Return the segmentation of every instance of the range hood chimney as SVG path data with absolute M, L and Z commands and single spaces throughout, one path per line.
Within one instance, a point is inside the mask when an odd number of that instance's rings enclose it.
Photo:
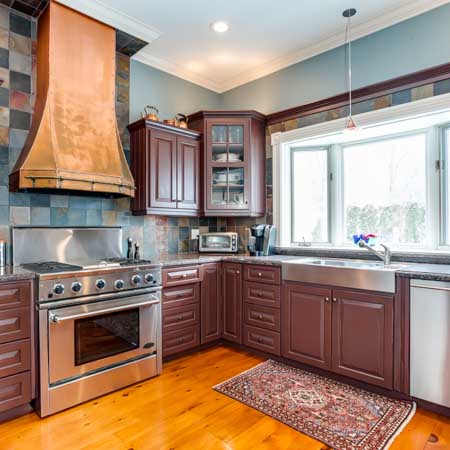
M 115 30 L 108 26 L 52 0 L 39 20 L 37 58 L 37 94 L 31 130 L 22 152 L 10 176 L 10 191 L 26 189 L 58 189 L 109 193 L 134 197 L 134 181 L 127 164 L 119 136 L 115 111 Z

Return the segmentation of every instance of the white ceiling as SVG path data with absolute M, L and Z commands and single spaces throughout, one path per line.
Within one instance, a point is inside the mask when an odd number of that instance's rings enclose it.
M 345 21 L 341 12 L 348 7 L 354 7 L 359 11 L 354 20 L 353 38 L 366 35 L 449 2 L 450 0 L 233 0 L 167 0 L 163 1 L 141 0 L 57 0 L 63 3 L 147 41 L 149 45 L 135 55 L 135 59 L 218 92 L 222 92 L 273 72 L 342 44 L 344 39 Z M 221 34 L 211 31 L 210 24 L 216 20 L 224 20 L 231 26 L 228 32 Z

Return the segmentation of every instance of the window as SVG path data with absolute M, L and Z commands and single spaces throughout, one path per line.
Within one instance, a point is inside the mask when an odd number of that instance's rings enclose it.
M 364 232 L 373 232 L 382 237 L 383 241 L 392 244 L 426 244 L 426 194 L 427 190 L 426 175 L 426 133 L 380 140 L 343 147 L 344 225 L 345 235 L 343 240 L 347 243 L 352 243 L 352 234 Z
M 373 125 L 354 136 L 346 135 L 339 131 L 314 135 L 312 130 L 309 138 L 277 144 L 281 150 L 277 153 L 274 147 L 274 223 L 278 226 L 279 246 L 311 245 L 316 246 L 353 246 L 352 235 L 371 232 L 380 236 L 383 242 L 395 248 L 432 250 L 437 249 L 450 250 L 450 109 L 441 112 Z M 330 125 L 321 125 L 321 130 L 331 129 Z M 308 135 L 304 129 L 297 132 Z
M 292 194 L 292 242 L 329 242 L 328 213 L 328 149 L 319 148 L 317 149 L 293 149 L 291 166 Z

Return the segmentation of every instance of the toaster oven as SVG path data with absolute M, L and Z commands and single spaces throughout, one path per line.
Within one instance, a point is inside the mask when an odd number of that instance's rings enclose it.
M 224 253 L 236 253 L 238 250 L 238 233 L 234 232 L 212 232 L 210 233 L 201 233 L 199 236 L 199 252 Z

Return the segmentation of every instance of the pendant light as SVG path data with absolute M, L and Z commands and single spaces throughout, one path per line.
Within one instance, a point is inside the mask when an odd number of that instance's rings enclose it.
M 351 28 L 351 19 L 357 12 L 355 8 L 350 8 L 343 11 L 343 15 L 347 20 L 345 38 L 345 43 L 347 52 L 346 59 L 347 66 L 348 70 L 347 79 L 348 83 L 349 101 L 349 114 L 347 118 L 346 125 L 344 131 L 346 133 L 355 133 L 359 130 L 352 116 L 352 52 L 351 45 L 352 41 Z

